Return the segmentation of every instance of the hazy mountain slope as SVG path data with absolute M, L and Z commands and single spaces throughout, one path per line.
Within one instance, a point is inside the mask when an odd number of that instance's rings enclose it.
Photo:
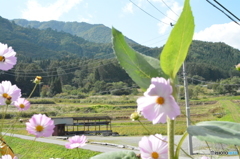
M 83 22 L 67 22 L 55 21 L 55 20 L 44 22 L 34 21 L 30 21 L 23 19 L 14 19 L 13 21 L 18 25 L 25 27 L 31 27 L 35 28 L 42 29 L 52 28 L 53 30 L 62 31 L 69 33 L 73 35 L 76 35 L 85 39 L 86 40 L 97 43 L 111 43 L 111 30 L 110 28 L 105 26 L 102 24 L 91 24 Z M 132 40 L 131 40 L 126 37 L 128 43 L 134 43 L 136 44 L 137 43 Z

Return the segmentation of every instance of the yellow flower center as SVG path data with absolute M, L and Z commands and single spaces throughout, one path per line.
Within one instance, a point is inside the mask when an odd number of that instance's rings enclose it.
M 25 105 L 24 104 L 20 104 L 19 107 L 23 109 L 24 107 L 25 109 Z
M 152 156 L 153 159 L 158 159 L 159 158 L 159 154 L 156 152 L 152 152 L 151 156 Z
M 5 62 L 5 57 L 4 56 L 0 56 L 0 60 L 1 62 Z
M 9 100 L 11 100 L 12 97 L 7 94 L 8 93 L 4 93 L 2 94 L 3 98 L 5 98 Z
M 37 125 L 35 129 L 37 129 L 35 130 L 39 132 L 43 131 L 44 127 L 40 125 Z
M 159 97 L 156 99 L 156 103 L 162 105 L 164 102 L 164 98 L 163 97 Z
M 8 96 L 8 94 L 7 93 L 3 93 L 2 97 L 3 96 L 5 98 L 9 97 Z

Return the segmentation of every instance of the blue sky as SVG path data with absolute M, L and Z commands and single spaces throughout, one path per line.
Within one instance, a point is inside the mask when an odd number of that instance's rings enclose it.
M 30 20 L 45 21 L 53 20 L 64 21 L 69 21 L 86 22 L 92 24 L 103 24 L 108 27 L 114 27 L 122 32 L 127 37 L 143 45 L 151 47 L 160 47 L 164 44 L 171 30 L 170 21 L 174 24 L 181 12 L 184 0 L 6 0 L 1 1 L 0 10 L 0 16 L 7 19 L 18 19 L 18 18 Z M 240 49 L 240 26 L 234 23 L 221 12 L 212 6 L 205 0 L 191 0 L 192 9 L 195 19 L 195 30 L 194 39 L 205 41 L 219 42 L 223 42 L 236 48 Z M 217 0 L 233 13 L 240 18 L 240 14 L 239 10 L 240 2 L 239 0 L 231 0 L 231 2 L 224 0 Z M 210 1 L 214 3 L 213 0 L 208 0 Z M 135 6 L 138 5 L 141 9 Z M 156 7 L 155 9 L 152 5 Z

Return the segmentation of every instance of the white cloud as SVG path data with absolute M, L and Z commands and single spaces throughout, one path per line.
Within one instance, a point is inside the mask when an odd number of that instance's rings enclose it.
M 83 0 L 58 0 L 53 3 L 52 3 L 47 6 L 43 6 L 36 1 L 38 0 L 28 0 L 27 3 L 27 9 L 23 11 L 22 12 L 22 18 L 30 20 L 46 21 L 53 20 L 58 20 L 63 14 L 68 12 L 76 5 L 82 1 Z
M 93 17 L 91 14 L 88 14 L 87 17 L 89 18 L 83 17 L 80 16 L 79 19 L 80 22 L 84 22 L 89 23 Z
M 83 22 L 89 23 L 90 21 L 90 19 L 85 18 L 81 18 L 80 21 Z
M 216 24 L 209 27 L 205 29 L 194 34 L 194 39 L 197 40 L 205 41 L 218 42 L 223 42 L 235 48 L 236 48 L 240 49 L 240 30 L 239 25 L 233 22 L 229 22 L 231 23 L 220 24 Z
M 125 13 L 133 13 L 133 5 L 130 1 L 130 3 L 128 3 L 123 7 L 122 11 Z

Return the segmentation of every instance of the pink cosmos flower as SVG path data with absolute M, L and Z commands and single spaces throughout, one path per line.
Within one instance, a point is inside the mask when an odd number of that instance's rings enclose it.
M 154 135 L 150 135 L 149 137 L 144 136 L 144 138 L 143 136 L 140 142 L 139 140 L 139 147 L 142 159 L 168 159 L 168 143 L 164 141 L 166 141 L 166 137 L 162 137 L 162 135 L 158 134 Z
M 8 154 L 6 155 L 4 155 L 0 158 L 2 159 L 17 159 L 19 158 L 15 156 L 12 158 L 12 156 Z
M 69 142 L 65 144 L 65 146 L 67 149 L 71 149 L 83 147 L 87 141 L 86 136 L 83 135 L 81 136 L 76 135 L 68 139 L 69 141 Z
M 201 157 L 201 159 L 210 159 L 206 156 L 202 156 L 204 157 Z
M 4 44 L 0 43 L 0 69 L 5 71 L 10 69 L 13 68 L 13 67 L 16 63 L 17 62 L 17 58 L 15 57 L 16 53 L 12 48 L 13 47 L 10 47 L 8 48 L 7 44 Z
M 2 81 L 2 83 L 0 83 L 0 105 L 10 104 L 15 101 L 19 98 L 21 97 L 21 91 L 16 85 L 12 85 L 10 81 Z
M 170 81 L 163 78 L 162 78 L 156 77 L 158 78 L 152 78 L 151 80 L 151 84 L 147 90 L 144 94 L 144 96 L 137 99 L 138 109 L 138 111 L 140 111 L 142 115 L 154 124 L 159 123 L 166 123 L 166 119 L 167 115 L 170 119 L 175 120 L 176 116 L 180 115 L 180 108 L 171 94 L 172 94 L 172 86 L 170 85 Z
M 18 110 L 22 111 L 26 110 L 30 108 L 30 102 L 28 101 L 24 98 L 18 98 L 17 101 L 14 102 L 14 104 L 18 109 Z
M 54 126 L 55 128 L 54 121 L 52 119 L 43 114 L 44 115 L 40 114 L 34 114 L 30 120 L 26 124 L 27 128 L 25 129 L 29 132 L 28 133 L 35 135 L 37 137 L 47 137 L 51 136 L 54 131 Z

